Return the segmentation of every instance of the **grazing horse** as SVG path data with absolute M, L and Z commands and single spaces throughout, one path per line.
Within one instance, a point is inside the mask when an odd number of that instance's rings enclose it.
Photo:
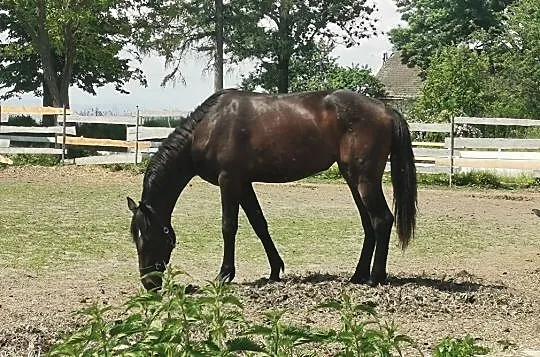
M 137 249 L 142 283 L 146 289 L 161 288 L 162 280 L 154 275 L 144 276 L 153 271 L 164 271 L 177 240 L 171 224 L 171 214 L 181 192 L 195 175 L 220 188 L 222 217 L 223 257 L 218 279 L 231 282 L 235 275 L 235 241 L 238 225 L 238 213 L 241 206 L 265 250 L 270 266 L 270 280 L 279 280 L 285 265 L 269 234 L 267 223 L 253 188 L 252 182 L 282 183 L 298 180 L 328 169 L 335 161 L 348 185 L 360 214 L 365 236 L 359 261 L 350 282 L 376 285 L 385 281 L 390 235 L 394 220 L 401 247 L 405 248 L 414 234 L 417 202 L 416 171 L 408 126 L 403 117 L 395 110 L 376 100 L 351 91 L 339 90 L 273 95 L 229 89 L 214 93 L 184 119 L 162 143 L 149 162 L 144 176 L 142 197 L 138 205 L 128 196 L 128 206 L 132 213 L 131 233 Z M 389 209 L 382 191 L 382 177 L 390 154 L 395 215 Z

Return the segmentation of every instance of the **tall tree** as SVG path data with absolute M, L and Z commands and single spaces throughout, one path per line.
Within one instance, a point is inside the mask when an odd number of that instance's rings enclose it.
M 247 60 L 255 60 L 257 64 L 256 73 L 275 82 L 275 86 L 279 92 L 287 92 L 289 86 L 291 62 L 312 54 L 321 40 L 334 44 L 340 43 L 351 47 L 361 39 L 376 34 L 372 13 L 376 10 L 367 0 L 347 0 L 343 1 L 329 0 L 316 1 L 286 0 L 236 0 L 223 4 L 225 61 L 229 63 L 237 63 Z M 180 67 L 187 56 L 192 54 L 201 55 L 209 59 L 209 64 L 216 56 L 215 30 L 218 19 L 214 1 L 206 0 L 180 1 L 140 0 L 136 34 L 138 46 L 145 52 L 155 52 L 165 57 L 169 71 L 161 83 L 164 85 L 169 82 L 183 79 Z
M 330 55 L 334 47 L 321 42 L 311 47 L 305 48 L 303 53 L 296 53 L 291 56 L 289 67 L 289 89 L 294 92 L 306 90 L 309 81 L 314 78 L 318 78 L 337 67 L 337 60 Z M 243 77 L 241 87 L 248 90 L 261 90 L 270 93 L 278 93 L 278 84 L 277 80 L 279 71 L 277 65 L 271 62 L 265 62 L 258 65 L 255 69 Z
M 207 70 L 216 59 L 216 34 L 219 30 L 216 25 L 216 2 L 221 0 L 166 1 L 162 0 L 136 0 L 138 12 L 135 20 L 133 37 L 136 47 L 144 54 L 156 54 L 165 58 L 165 67 L 169 70 L 161 82 L 162 86 L 179 81 L 185 83 L 184 77 L 180 67 L 190 55 L 207 58 Z M 224 32 L 228 32 L 229 22 L 224 20 Z M 223 15 L 225 19 L 228 6 L 224 5 Z
M 427 76 L 420 95 L 413 108 L 411 115 L 422 121 L 435 122 L 448 122 L 450 117 L 459 115 L 480 116 L 485 113 L 486 104 L 489 100 L 486 88 L 489 80 L 488 61 L 486 56 L 475 52 L 463 45 L 455 47 L 448 46 L 441 49 L 433 57 L 427 72 Z
M 419 119 L 431 121 L 447 121 L 450 115 L 493 116 L 540 119 L 540 62 L 540 10 L 537 0 L 517 0 L 505 10 L 505 17 L 502 21 L 503 31 L 499 37 L 490 40 L 490 46 L 479 51 L 465 44 L 442 47 L 431 59 L 431 63 L 427 70 L 427 76 L 420 96 L 412 113 Z M 486 37 L 485 33 L 476 33 L 479 38 Z
M 333 47 L 319 43 L 312 52 L 304 54 L 300 57 L 296 54 L 292 56 L 289 68 L 289 89 L 293 92 L 326 90 L 340 88 L 348 89 L 375 97 L 383 97 L 386 93 L 383 85 L 372 73 L 369 69 L 356 66 L 348 67 L 342 67 L 338 65 L 337 59 L 331 55 Z M 267 92 L 274 93 L 278 91 L 276 79 L 278 70 L 274 67 L 269 67 L 263 72 L 260 68 L 244 77 L 242 83 L 242 87 L 249 90 L 261 89 Z
M 312 1 L 290 0 L 243 0 L 231 2 L 231 23 L 242 23 L 230 29 L 229 36 L 229 49 L 233 60 L 240 61 L 248 59 L 255 60 L 258 66 L 257 71 L 263 76 L 274 79 L 278 92 L 283 93 L 288 92 L 289 88 L 291 61 L 300 60 L 316 51 L 318 43 L 324 42 L 331 46 L 338 44 L 342 44 L 348 47 L 358 44 L 359 40 L 376 34 L 375 25 L 376 20 L 371 17 L 376 8 L 365 0 L 344 0 L 340 1 L 330 0 Z
M 223 35 L 224 22 L 223 15 L 223 0 L 215 0 L 215 19 L 216 17 L 215 26 L 215 39 L 216 43 L 214 68 L 215 68 L 214 90 L 217 91 L 223 89 L 224 79 L 224 53 L 223 44 L 224 40 Z
M 538 0 L 518 0 L 506 10 L 505 31 L 497 40 L 497 44 L 490 55 L 496 70 L 492 79 L 492 85 L 490 91 L 498 95 L 490 107 L 491 115 L 540 119 L 540 4 Z
M 131 30 L 128 11 L 132 4 L 127 0 L 105 0 L 101 1 L 81 0 L 5 0 L 0 5 L 0 31 L 5 33 L 7 37 L 0 46 L 0 87 L 8 90 L 4 97 L 14 96 L 26 92 L 44 96 L 44 103 L 57 107 L 69 106 L 69 87 L 75 84 L 91 94 L 95 94 L 95 88 L 112 82 L 118 91 L 124 92 L 123 85 L 131 79 L 137 79 L 145 84 L 144 77 L 139 69 L 130 67 L 130 60 L 121 56 L 122 51 L 126 52 L 130 40 Z
M 488 46 L 490 42 L 498 38 L 504 30 L 502 20 L 505 8 L 516 0 L 397 0 L 398 11 L 402 14 L 401 18 L 407 22 L 407 26 L 394 28 L 389 32 L 390 40 L 397 49 L 402 51 L 403 57 L 407 63 L 426 69 L 429 65 L 431 58 L 440 48 L 465 43 L 480 48 Z M 479 31 L 485 32 L 481 42 L 475 34 Z

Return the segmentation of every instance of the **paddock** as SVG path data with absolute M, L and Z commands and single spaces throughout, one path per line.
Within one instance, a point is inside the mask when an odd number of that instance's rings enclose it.
M 406 251 L 400 251 L 393 233 L 388 264 L 389 284 L 375 288 L 346 282 L 357 263 L 363 235 L 357 211 L 345 184 L 302 181 L 297 183 L 276 185 L 256 184 L 255 189 L 268 220 L 270 232 L 285 262 L 285 280 L 279 283 L 266 283 L 269 269 L 264 251 L 242 212 L 237 242 L 237 271 L 234 283 L 249 315 L 270 308 L 291 309 L 286 318 L 310 326 L 338 323 L 327 316 L 307 311 L 315 304 L 346 289 L 358 299 L 371 302 L 384 319 L 396 323 L 400 331 L 420 341 L 425 353 L 444 337 L 471 334 L 500 355 L 519 355 L 519 351 L 540 349 L 540 243 L 538 232 L 540 220 L 531 210 L 540 207 L 540 192 L 536 190 L 505 191 L 462 188 L 419 187 L 419 212 L 416 236 Z M 0 356 L 39 355 L 63 332 L 77 326 L 77 319 L 72 313 L 96 300 L 117 305 L 139 288 L 136 251 L 129 235 L 130 212 L 126 209 L 125 196 L 140 196 L 142 174 L 129 171 L 114 172 L 96 166 L 66 166 L 53 168 L 9 167 L 0 170 L 0 317 Z M 181 196 L 172 217 L 179 241 L 170 263 L 192 275 L 184 278 L 186 283 L 203 284 L 217 274 L 221 260 L 222 248 L 219 189 L 196 178 Z M 385 196 L 391 201 L 391 185 L 385 185 Z

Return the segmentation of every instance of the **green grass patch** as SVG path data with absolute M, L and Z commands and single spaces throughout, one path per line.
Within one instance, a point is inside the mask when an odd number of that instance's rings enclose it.
M 536 178 L 529 174 L 524 174 L 509 176 L 503 175 L 499 175 L 486 171 L 473 171 L 471 172 L 454 174 L 453 179 L 453 185 L 460 187 L 467 187 L 493 189 L 504 189 L 513 190 L 517 189 L 540 188 L 540 178 Z M 338 165 L 334 165 L 328 169 L 304 180 L 308 182 L 321 183 L 343 183 L 345 182 L 337 166 Z M 417 182 L 419 186 L 449 186 L 449 175 L 444 173 L 417 173 Z M 389 172 L 385 172 L 383 176 L 383 183 L 391 183 L 391 176 Z
M 96 259 L 120 257 L 129 249 L 131 255 L 135 253 L 126 233 L 129 228 L 129 215 L 120 213 L 127 208 L 122 205 L 125 200 L 121 187 L 114 185 L 102 187 L 94 187 L 86 185 L 60 186 L 53 183 L 19 183 L 0 184 L 0 195 L 2 199 L 0 205 L 0 225 L 2 232 L 0 243 L 4 248 L 0 251 L 0 266 L 21 269 L 41 270 L 59 266 L 67 267 Z

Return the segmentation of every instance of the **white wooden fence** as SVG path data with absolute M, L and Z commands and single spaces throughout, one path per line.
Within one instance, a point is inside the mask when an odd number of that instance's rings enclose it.
M 178 118 L 188 113 L 183 112 L 161 111 L 149 111 L 141 113 L 137 110 L 136 114 L 132 116 L 83 116 L 75 114 L 68 110 L 64 111 L 62 108 L 42 107 L 0 106 L 0 154 L 52 154 L 61 155 L 63 164 L 75 164 L 79 165 L 92 164 L 137 163 L 147 156 L 156 151 L 160 142 L 151 142 L 139 136 L 139 128 L 149 129 L 138 125 L 143 119 L 160 118 Z M 129 134 L 126 140 L 118 140 L 77 137 L 75 123 L 126 125 Z M 60 125 L 49 127 L 27 127 L 2 125 L 2 122 L 7 122 L 10 115 L 44 115 L 42 114 L 58 115 Z M 70 159 L 65 158 L 67 146 L 87 146 L 105 148 L 126 149 L 123 153 L 107 151 L 101 151 L 102 155 L 90 157 L 85 157 Z M 29 147 L 11 146 L 16 142 L 39 143 L 47 145 L 47 147 Z M 174 128 L 156 128 L 159 134 L 156 139 L 161 140 Z
M 2 106 L 0 110 L 0 154 L 31 153 L 62 155 L 63 163 L 82 165 L 91 164 L 136 163 L 155 152 L 161 141 L 173 131 L 173 127 L 148 127 L 141 124 L 141 118 L 154 118 L 161 117 L 178 118 L 187 114 L 176 112 L 138 112 L 132 116 L 79 116 L 61 108 L 39 107 L 16 107 Z M 409 123 L 410 131 L 417 132 L 444 133 L 445 138 L 442 142 L 412 142 L 418 172 L 438 172 L 448 173 L 451 179 L 452 173 L 473 170 L 488 170 L 503 174 L 528 173 L 540 178 L 540 139 L 484 138 L 466 138 L 454 136 L 456 126 L 461 124 L 482 125 L 506 125 L 532 127 L 540 127 L 540 120 L 500 118 L 455 117 L 450 123 Z M 93 123 L 126 125 L 126 140 L 101 139 L 77 137 L 73 123 Z M 1 125 L 7 121 L 7 116 L 14 114 L 55 114 L 60 116 L 58 121 L 61 125 L 50 127 L 20 127 Z M 99 156 L 65 159 L 66 147 L 75 145 L 122 149 L 122 153 L 103 150 Z M 27 148 L 14 147 L 10 144 L 17 142 L 30 142 L 47 144 L 54 147 Z

